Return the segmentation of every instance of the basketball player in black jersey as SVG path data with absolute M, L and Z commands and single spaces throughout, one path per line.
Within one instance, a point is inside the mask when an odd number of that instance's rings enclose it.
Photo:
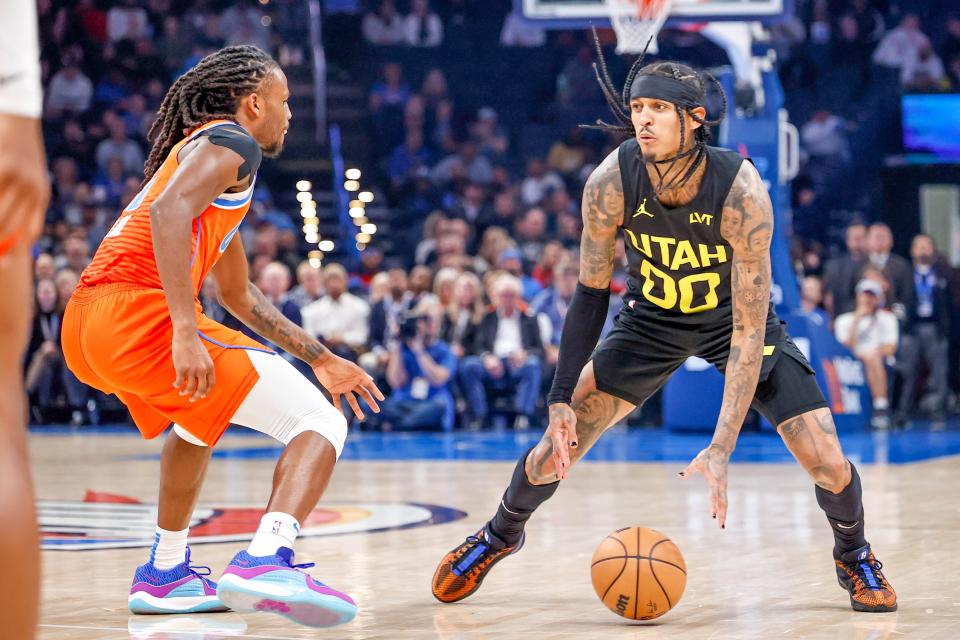
M 748 409 L 755 408 L 776 426 L 788 448 L 813 479 L 817 499 L 833 530 L 836 572 L 856 611 L 882 612 L 897 610 L 896 596 L 864 536 L 860 476 L 842 452 L 830 411 L 809 364 L 788 336 L 770 304 L 772 209 L 767 190 L 754 166 L 734 152 L 709 146 L 705 104 L 706 76 L 680 63 L 660 62 L 641 67 L 642 56 L 632 67 L 621 98 L 613 87 L 601 56 L 598 80 L 620 124 L 603 126 L 632 135 L 591 174 L 584 188 L 579 283 L 563 328 L 558 366 L 549 399 L 549 426 L 540 442 L 521 457 L 495 516 L 482 529 L 444 556 L 433 578 L 433 595 L 443 602 L 455 602 L 472 594 L 495 563 L 521 549 L 526 522 L 538 506 L 551 497 L 570 470 L 606 430 L 651 396 L 690 355 L 711 361 L 725 376 L 723 399 L 712 441 L 679 476 L 686 478 L 700 472 L 707 480 L 713 517 L 725 528 L 728 461 Z M 595 348 L 606 315 L 616 238 L 622 228 L 627 249 L 629 278 L 625 304 L 612 332 Z

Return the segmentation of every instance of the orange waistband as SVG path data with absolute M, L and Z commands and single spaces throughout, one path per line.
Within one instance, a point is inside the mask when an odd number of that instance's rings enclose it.
M 162 290 L 150 288 L 136 283 L 103 283 L 90 287 L 79 284 L 71 296 L 70 302 L 77 304 L 83 304 L 92 302 L 105 296 L 121 292 L 138 290 L 145 291 L 155 291 L 162 292 Z

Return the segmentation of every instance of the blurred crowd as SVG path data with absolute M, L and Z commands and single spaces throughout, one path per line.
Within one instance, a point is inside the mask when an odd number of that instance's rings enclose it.
M 538 419 L 557 358 L 560 331 L 577 281 L 581 190 L 586 177 L 617 140 L 576 126 L 606 113 L 592 72 L 593 53 L 583 32 L 547 32 L 524 23 L 503 2 L 494 30 L 470 29 L 478 10 L 471 2 L 383 1 L 366 4 L 327 1 L 355 18 L 373 74 L 363 80 L 378 186 L 391 210 L 392 246 L 370 244 L 357 260 L 314 267 L 305 259 L 297 212 L 273 201 L 267 180 L 257 186 L 255 205 L 242 231 L 254 281 L 289 319 L 307 329 L 338 354 L 356 360 L 392 392 L 381 415 L 367 424 L 374 429 L 477 429 L 497 424 L 522 430 Z M 120 405 L 79 383 L 63 365 L 58 346 L 60 314 L 82 271 L 120 209 L 138 191 L 150 123 L 169 83 L 202 56 L 225 44 L 252 42 L 284 58 L 278 25 L 289 19 L 275 3 L 82 0 L 60 3 L 40 0 L 46 96 L 44 126 L 54 190 L 45 233 L 36 250 L 37 314 L 26 365 L 35 422 L 92 423 L 123 414 Z M 915 238 L 909 259 L 892 253 L 893 239 L 886 225 L 851 224 L 837 247 L 816 219 L 842 166 L 854 165 L 861 123 L 838 113 L 834 96 L 817 94 L 820 100 L 791 110 L 806 115 L 802 133 L 804 166 L 795 188 L 795 261 L 806 311 L 827 325 L 865 364 L 880 427 L 923 414 L 939 421 L 955 408 L 958 385 L 956 354 L 960 281 L 929 236 Z M 893 66 L 903 87 L 945 90 L 960 79 L 960 19 L 939 22 L 936 39 L 923 34 L 921 22 L 894 3 L 865 0 L 797 0 L 797 17 L 773 31 L 788 89 L 835 65 L 853 66 L 862 94 Z M 511 91 L 458 77 L 442 50 L 470 36 L 494 52 L 552 50 L 558 58 L 538 79 L 537 110 L 548 115 L 531 130 L 522 130 L 512 115 Z M 626 279 L 623 245 L 619 241 L 607 330 L 618 310 Z M 213 282 L 207 282 L 200 298 L 209 317 L 241 328 L 217 302 Z M 661 37 L 661 49 L 683 55 L 694 35 L 669 31 Z M 409 63 L 419 50 L 431 64 Z M 559 113 L 586 114 L 572 122 Z

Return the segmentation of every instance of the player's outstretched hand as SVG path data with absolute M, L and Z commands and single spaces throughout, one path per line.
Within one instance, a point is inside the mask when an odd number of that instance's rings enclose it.
M 724 528 L 727 511 L 727 490 L 729 454 L 717 445 L 712 445 L 699 453 L 685 470 L 677 474 L 682 478 L 689 478 L 696 473 L 701 473 L 707 481 L 713 518 L 717 519 L 719 527 Z
M 206 397 L 215 385 L 215 373 L 214 364 L 207 350 L 201 342 L 199 337 L 195 333 L 181 338 L 174 337 L 172 344 L 172 357 L 176 375 L 173 387 L 179 390 L 179 394 L 190 396 L 189 401 L 193 402 Z
M 341 404 L 341 396 L 344 396 L 358 419 L 363 419 L 365 416 L 359 405 L 356 395 L 360 395 L 375 413 L 381 412 L 377 400 L 384 401 L 384 396 L 374 382 L 373 378 L 357 365 L 345 359 L 332 355 L 321 364 L 312 368 L 320 383 L 331 393 L 334 405 L 338 411 L 343 411 Z
M 577 419 L 576 414 L 569 404 L 561 403 L 556 403 L 549 406 L 549 423 L 546 432 L 552 443 L 554 464 L 558 480 L 565 480 L 567 469 L 571 466 L 570 461 L 569 449 L 578 447 L 576 427 Z

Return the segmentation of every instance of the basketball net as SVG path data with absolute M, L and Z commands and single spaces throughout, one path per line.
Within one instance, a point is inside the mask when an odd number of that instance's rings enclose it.
M 603 0 L 617 37 L 616 53 L 621 54 L 639 54 L 645 50 L 654 54 L 658 52 L 656 36 L 669 15 L 672 0 Z M 650 46 L 646 48 L 649 40 Z

